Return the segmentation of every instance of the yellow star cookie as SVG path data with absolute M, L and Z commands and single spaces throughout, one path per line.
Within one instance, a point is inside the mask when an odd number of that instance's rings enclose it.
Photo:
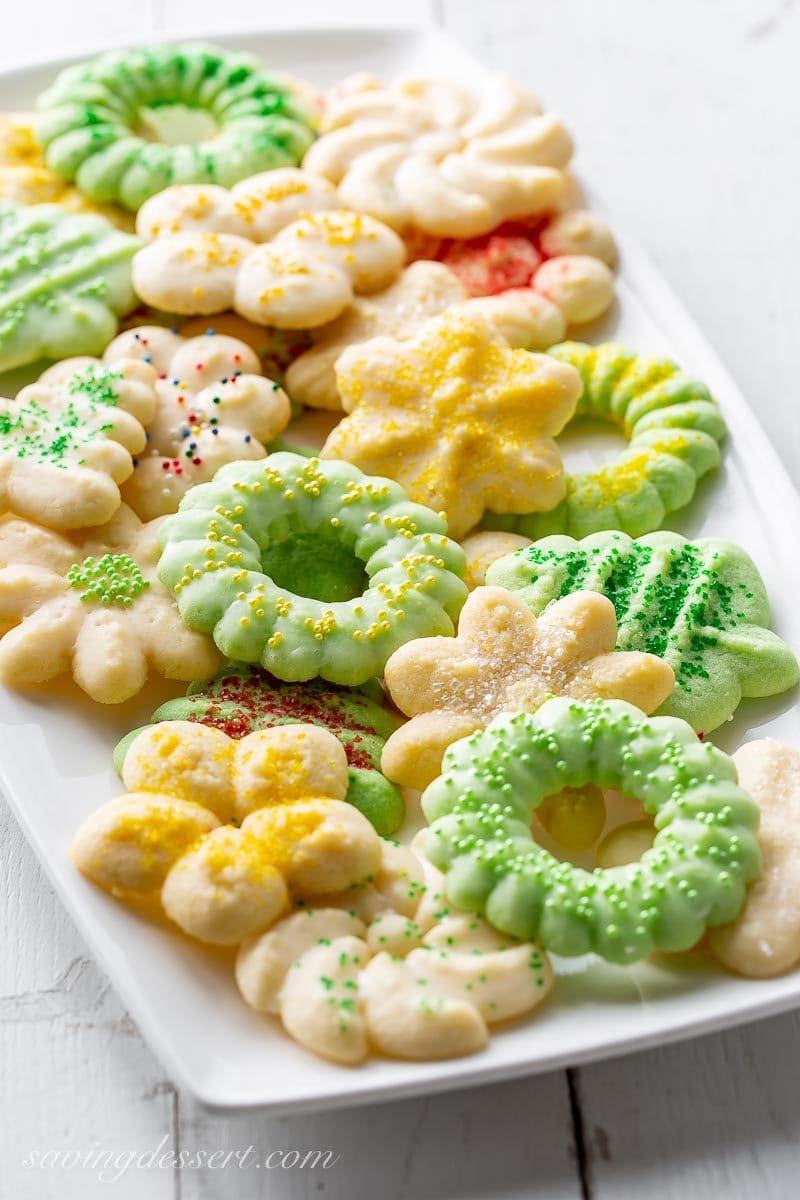
M 450 535 L 457 538 L 476 525 L 486 508 L 501 512 L 548 511 L 564 496 L 563 469 L 555 438 L 573 414 L 582 388 L 579 373 L 549 357 L 510 348 L 485 321 L 448 313 L 427 322 L 416 337 L 404 342 L 381 337 L 346 351 L 337 362 L 338 387 L 347 416 L 327 438 L 321 457 L 346 459 L 370 474 L 389 476 L 403 485 L 413 500 L 446 514 Z
M 664 661 L 648 653 L 615 651 L 616 619 L 612 602 L 594 592 L 574 593 L 555 603 L 537 619 L 515 595 L 499 587 L 479 587 L 471 593 L 460 615 L 457 637 L 422 638 L 408 643 L 393 654 L 385 667 L 385 683 L 393 702 L 412 719 L 389 737 L 382 754 L 382 769 L 388 777 L 404 785 L 422 789 L 439 774 L 443 752 L 453 742 L 487 726 L 493 717 L 504 711 L 535 711 L 551 696 L 622 699 L 650 713 L 667 698 L 674 684 L 674 672 Z

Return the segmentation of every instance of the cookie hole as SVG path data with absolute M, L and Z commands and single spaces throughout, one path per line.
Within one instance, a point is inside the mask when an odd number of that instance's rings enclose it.
M 608 788 L 601 789 L 590 784 L 581 787 L 569 788 L 544 800 L 534 814 L 531 827 L 535 841 L 561 862 L 567 862 L 588 870 L 600 867 L 618 866 L 638 860 L 653 841 L 654 833 L 653 819 L 645 814 L 640 801 Z
M 211 114 L 205 110 L 179 103 L 160 103 L 144 107 L 139 110 L 135 133 L 147 141 L 159 143 L 167 146 L 196 145 L 214 138 L 219 131 L 219 127 Z
M 619 427 L 608 420 L 588 414 L 575 418 L 557 440 L 566 471 L 571 474 L 595 471 L 616 462 L 628 445 L 628 441 Z
M 261 553 L 262 569 L 278 586 L 306 598 L 329 603 L 344 602 L 354 599 L 365 591 L 369 582 L 362 563 L 347 546 L 331 537 L 326 537 L 319 531 L 309 534 L 295 532 L 289 537 L 272 541 Z

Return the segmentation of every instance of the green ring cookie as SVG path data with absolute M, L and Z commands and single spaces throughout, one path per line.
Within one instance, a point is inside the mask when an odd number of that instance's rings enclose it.
M 315 137 L 309 111 L 288 84 L 264 71 L 253 57 L 201 44 L 187 44 L 108 53 L 64 70 L 39 100 L 38 135 L 44 146 L 47 164 L 92 200 L 117 203 L 135 211 L 150 196 L 172 184 L 213 183 L 227 187 L 258 172 L 298 164 Z M 158 134 L 170 117 L 205 126 L 196 145 L 182 140 L 169 145 L 170 131 L 165 129 L 167 141 L 154 141 L 142 135 L 150 123 Z
M 761 863 L 757 834 L 759 807 L 738 785 L 735 763 L 713 745 L 699 741 L 688 724 L 673 718 L 646 718 L 639 710 L 621 701 L 576 701 L 557 697 L 532 714 L 520 713 L 498 716 L 486 729 L 456 743 L 446 751 L 443 775 L 426 789 L 421 804 L 430 822 L 425 853 L 447 873 L 447 896 L 456 906 L 482 913 L 500 931 L 540 942 L 544 949 L 569 957 L 593 951 L 612 963 L 632 963 L 654 950 L 677 951 L 693 947 L 707 927 L 731 921 L 743 905 L 746 884 L 759 874 Z M 591 783 L 640 798 L 646 811 L 655 816 L 656 841 L 637 863 L 590 872 L 558 860 L 534 841 L 530 826 L 534 811 L 547 795 Z
M 598 470 L 566 475 L 566 496 L 554 510 L 518 517 L 488 514 L 483 523 L 485 528 L 513 530 L 535 540 L 555 533 L 579 537 L 607 529 L 619 529 L 634 537 L 659 529 L 668 513 L 685 506 L 692 499 L 699 479 L 720 465 L 719 443 L 727 433 L 725 423 L 705 384 L 689 376 L 668 359 L 639 355 L 614 342 L 594 346 L 568 341 L 552 348 L 547 353 L 579 370 L 585 386 L 575 414 L 600 417 L 619 427 L 630 443 L 616 461 Z
M 185 696 L 165 702 L 152 714 L 151 723 L 169 720 L 188 720 L 210 725 L 237 739 L 255 731 L 285 724 L 308 723 L 328 729 L 341 741 L 348 758 L 349 785 L 346 799 L 363 813 L 381 836 L 389 836 L 401 826 L 405 813 L 402 792 L 379 771 L 382 747 L 399 722 L 385 706 L 382 689 L 375 679 L 356 689 L 341 688 L 315 679 L 303 684 L 284 684 L 256 667 L 228 666 L 210 680 L 191 684 Z M 114 749 L 114 768 L 120 773 L 130 744 L 145 726 L 126 735 Z
M 789 647 L 769 627 L 770 609 L 766 588 L 755 565 L 743 549 L 723 539 L 706 538 L 689 541 L 677 533 L 663 530 L 635 540 L 620 532 L 607 531 L 579 541 L 558 536 L 539 541 L 493 563 L 487 571 L 486 582 L 518 593 L 536 616 L 556 600 L 577 591 L 596 591 L 613 602 L 618 622 L 616 649 L 649 652 L 665 659 L 676 673 L 675 689 L 658 711 L 687 720 L 697 731 L 710 731 L 729 719 L 743 698 L 773 696 L 794 686 L 800 676 L 797 660 Z
M 319 676 L 334 683 L 357 685 L 381 674 L 386 661 L 399 646 L 417 637 L 454 634 L 454 623 L 468 593 L 462 581 L 466 556 L 447 536 L 444 518 L 409 500 L 404 490 L 392 480 L 367 476 L 349 463 L 278 452 L 260 461 L 230 463 L 219 469 L 212 482 L 192 488 L 161 530 L 163 550 L 157 575 L 175 593 L 181 617 L 190 628 L 211 634 L 220 650 L 233 661 L 258 664 L 283 681 L 303 681 Z

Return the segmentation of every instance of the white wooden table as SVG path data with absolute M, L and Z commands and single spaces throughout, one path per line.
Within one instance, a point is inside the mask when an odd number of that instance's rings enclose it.
M 5 1200 L 93 1200 L 97 1196 L 182 1200 L 321 1198 L 329 1200 L 519 1200 L 523 1197 L 690 1198 L 700 1195 L 784 1200 L 797 1194 L 800 1163 L 800 1018 L 792 1014 L 733 1032 L 577 1070 L 439 1097 L 326 1115 L 274 1119 L 209 1115 L 166 1079 L 49 888 L 5 808 L 0 809 L 4 948 L 0 960 L 0 1196 Z M 797 64 L 800 47 L 800 3 L 784 0 L 438 0 L 436 18 L 494 66 L 510 70 L 565 116 L 578 137 L 580 166 L 646 246 L 708 334 L 757 409 L 790 470 L 800 472 L 800 396 L 797 385 L 800 141 Z M 55 54 L 92 39 L 188 28 L 201 32 L 276 20 L 266 0 L 9 0 L 4 8 L 0 66 Z M 88 1169 L 26 1170 L 25 1157 L 54 1148 L 125 1152 L 246 1150 L 251 1144 L 263 1158 L 269 1151 L 331 1149 L 339 1160 L 327 1170 L 237 1168 L 111 1170 L 104 1180 Z M 293 1 L 277 18 L 288 24 L 309 11 L 340 18 L 357 4 Z M 373 0 L 373 11 L 393 7 Z

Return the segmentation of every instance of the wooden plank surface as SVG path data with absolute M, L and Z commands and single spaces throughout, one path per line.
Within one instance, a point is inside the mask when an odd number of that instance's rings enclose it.
M 282 1120 L 212 1115 L 174 1089 L 138 1035 L 54 897 L 4 806 L 0 810 L 0 914 L 5 940 L 0 962 L 0 1074 L 3 1102 L 0 1130 L 0 1197 L 12 1200 L 91 1200 L 100 1195 L 152 1200 L 297 1200 L 323 1196 L 333 1200 L 516 1200 L 523 1197 L 680 1198 L 708 1196 L 781 1198 L 797 1194 L 799 1116 L 794 1083 L 800 1069 L 800 1019 L 793 1014 L 736 1031 L 565 1073 L 418 1101 Z M 800 308 L 795 280 L 800 253 L 800 223 L 797 219 L 800 129 L 795 65 L 800 47 L 800 5 L 785 0 L 579 0 L 438 0 L 439 19 L 493 66 L 511 71 L 565 115 L 578 136 L 580 167 L 649 249 L 742 384 L 795 477 L 800 473 L 795 346 Z M 265 10 L 262 1 L 154 0 L 136 6 L 119 0 L 32 0 L 8 8 L 0 64 L 32 60 L 90 40 L 182 27 L 218 28 L 257 24 Z M 22 1166 L 37 1151 L 181 1152 L 247 1151 L 264 1159 L 271 1151 L 330 1150 L 339 1158 L 328 1168 L 239 1167 L 123 1169 L 125 1156 L 104 1173 L 81 1167 L 49 1171 Z M 284 11 L 297 20 L 305 7 L 298 3 Z

